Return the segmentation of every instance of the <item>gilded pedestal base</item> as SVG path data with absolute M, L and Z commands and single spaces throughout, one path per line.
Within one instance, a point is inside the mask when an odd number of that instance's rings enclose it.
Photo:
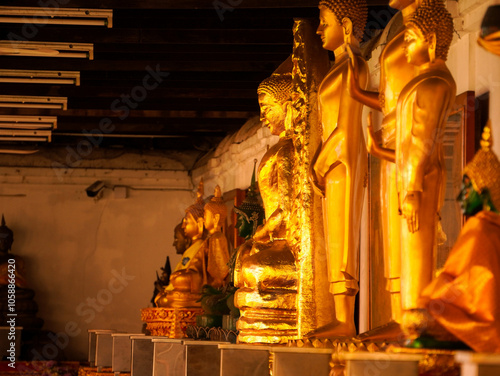
M 237 329 L 239 330 L 238 339 L 238 343 L 243 343 L 254 344 L 258 343 L 265 344 L 286 344 L 288 341 L 297 337 L 297 313 L 295 309 L 278 309 L 273 307 L 278 306 L 287 306 L 279 304 L 275 305 L 271 301 L 266 304 L 274 308 L 251 308 L 240 304 L 240 317 L 237 323 Z M 248 293 L 238 291 L 235 298 L 245 302 L 249 297 L 255 295 L 252 293 Z M 288 300 L 295 301 L 296 293 L 288 293 L 292 296 L 276 300 L 283 301 Z
M 154 336 L 165 336 L 171 338 L 183 338 L 187 337 L 186 332 L 187 325 L 195 325 L 196 321 L 196 315 L 203 314 L 203 309 L 199 308 L 145 308 L 141 310 L 141 320 L 147 324 L 147 330 Z

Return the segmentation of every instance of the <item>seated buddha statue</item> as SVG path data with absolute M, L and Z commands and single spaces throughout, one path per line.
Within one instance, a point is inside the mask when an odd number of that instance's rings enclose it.
M 478 352 L 491 352 L 500 353 L 500 179 L 500 161 L 491 149 L 492 142 L 490 125 L 487 125 L 483 133 L 481 148 L 463 170 L 463 187 L 458 198 L 461 202 L 462 209 L 465 215 L 470 216 L 462 229 L 458 238 L 450 253 L 442 271 L 423 291 L 419 300 L 419 307 L 426 310 L 431 319 L 427 329 L 417 341 L 425 341 L 427 335 L 441 341 L 459 340 Z M 429 347 L 437 346 L 435 342 L 428 341 Z
M 191 245 L 182 253 L 182 258 L 175 268 L 170 277 L 169 285 L 164 288 L 163 292 L 157 295 L 155 299 L 155 306 L 160 307 L 185 308 L 194 307 L 200 307 L 199 298 L 204 279 L 206 264 L 201 250 L 204 243 L 204 228 L 203 224 L 204 208 L 205 204 L 203 198 L 203 181 L 201 181 L 198 188 L 197 197 L 196 202 L 185 210 L 186 213 L 182 223 L 182 228 L 186 237 L 190 240 Z
M 245 243 L 241 244 L 233 255 L 234 260 L 232 260 L 231 264 L 238 273 L 241 272 L 241 264 L 234 265 L 237 259 L 240 264 L 243 259 L 245 259 L 252 248 L 253 244 L 253 237 L 258 227 L 263 224 L 265 214 L 264 209 L 259 202 L 258 195 L 256 191 L 255 168 L 258 159 L 254 159 L 254 168 L 252 176 L 251 184 L 246 193 L 245 199 L 239 207 L 234 207 L 237 217 L 236 227 L 239 236 L 245 239 Z M 233 274 L 233 282 L 235 277 Z
M 235 277 L 235 286 L 239 288 L 235 295 L 235 305 L 239 308 L 241 315 L 237 325 L 239 331 L 238 343 L 284 343 L 297 335 L 297 315 L 296 308 L 297 286 L 297 269 L 294 256 L 289 246 L 287 226 L 290 216 L 292 195 L 293 141 L 286 131 L 286 123 L 290 125 L 290 111 L 292 80 L 290 73 L 281 74 L 275 73 L 260 84 L 258 90 L 258 98 L 261 110 L 261 119 L 264 125 L 268 126 L 272 134 L 280 136 L 278 143 L 271 147 L 262 158 L 258 171 L 258 180 L 265 211 L 266 222 L 255 231 L 251 248 L 241 252 L 236 262 Z

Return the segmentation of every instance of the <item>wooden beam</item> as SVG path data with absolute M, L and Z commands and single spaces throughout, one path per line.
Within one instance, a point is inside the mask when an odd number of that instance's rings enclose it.
M 118 28 L 99 30 L 79 27 L 65 28 L 46 26 L 37 29 L 36 37 L 31 40 L 51 42 L 62 42 L 87 43 L 91 42 L 95 45 L 102 43 L 143 43 L 166 44 L 287 44 L 292 44 L 292 28 L 288 29 L 262 29 L 258 30 L 250 29 L 189 29 L 179 30 L 151 29 Z M 11 27 L 5 39 L 24 38 L 22 26 Z
M 138 8 L 136 9 L 214 9 L 214 0 L 147 0 L 142 1 L 132 0 L 70 0 L 63 6 L 68 7 L 93 8 L 130 9 Z M 237 9 L 258 9 L 281 8 L 308 7 L 317 7 L 319 0 L 239 0 L 241 1 L 233 0 L 229 3 L 228 0 L 221 0 L 222 3 Z M 27 0 L 5 0 L 3 5 L 14 6 L 33 6 L 33 1 Z M 368 5 L 387 5 L 389 0 L 367 0 Z

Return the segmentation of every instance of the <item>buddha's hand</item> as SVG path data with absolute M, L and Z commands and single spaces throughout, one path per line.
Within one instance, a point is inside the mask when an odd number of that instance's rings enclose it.
M 260 225 L 255 232 L 253 236 L 253 239 L 256 241 L 263 241 L 264 239 L 269 237 L 269 232 L 268 228 L 264 225 Z
M 402 210 L 403 215 L 406 219 L 408 227 L 410 233 L 416 233 L 419 229 L 419 212 L 421 200 L 421 192 L 417 191 L 408 191 L 404 200 Z

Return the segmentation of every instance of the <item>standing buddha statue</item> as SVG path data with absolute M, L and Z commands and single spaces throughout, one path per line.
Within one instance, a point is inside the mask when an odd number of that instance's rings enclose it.
M 373 129 L 369 127 L 369 150 L 372 155 L 394 162 L 396 166 L 398 201 L 400 211 L 406 223 L 402 224 L 400 233 L 401 251 L 401 283 L 402 329 L 409 338 L 417 337 L 425 325 L 426 320 L 425 315 L 418 307 L 418 299 L 423 290 L 432 281 L 433 269 L 433 253 L 438 225 L 439 213 L 443 200 L 443 192 L 446 172 L 442 147 L 443 134 L 447 116 L 455 101 L 456 87 L 454 80 L 445 63 L 453 34 L 453 19 L 441 0 L 428 0 L 423 2 L 406 22 L 405 41 L 405 52 L 409 63 L 415 66 L 416 75 L 404 88 L 398 98 L 396 117 L 396 149 L 392 150 L 378 146 L 373 141 Z
M 209 202 L 204 205 L 204 226 L 208 233 L 208 237 L 205 241 L 203 249 L 204 256 L 203 259 L 206 264 L 206 268 L 203 268 L 204 273 L 203 284 L 208 284 L 215 288 L 222 287 L 225 283 L 225 279 L 230 271 L 228 265 L 229 259 L 228 241 L 225 235 L 222 231 L 227 215 L 227 208 L 223 200 L 220 187 L 216 185 L 214 195 Z
M 311 332 L 308 336 L 321 337 L 352 336 L 356 334 L 354 319 L 355 297 L 359 289 L 359 244 L 365 180 L 367 171 L 367 153 L 362 128 L 362 105 L 350 96 L 347 83 L 349 61 L 348 48 L 352 50 L 353 57 L 356 61 L 358 82 L 364 90 L 368 81 L 368 72 L 366 63 L 360 53 L 359 44 L 363 34 L 367 16 L 367 6 L 364 0 L 347 1 L 343 0 L 323 0 L 319 2 L 320 16 L 320 24 L 317 31 L 323 41 L 323 48 L 335 52 L 335 63 L 323 80 L 319 88 L 319 104 L 320 120 L 323 132 L 323 140 L 312 162 L 311 181 L 317 192 L 324 197 L 323 206 L 329 282 L 335 305 L 335 321 Z
M 415 76 L 415 67 L 408 62 L 404 50 L 404 37 L 405 33 L 404 22 L 409 19 L 416 9 L 417 5 L 415 0 L 389 0 L 389 6 L 400 11 L 404 21 L 399 24 L 400 19 L 399 15 L 394 16 L 384 31 L 384 35 L 394 35 L 386 43 L 379 57 L 380 69 L 380 78 L 378 92 L 365 91 L 360 87 L 355 73 L 354 64 L 350 65 L 349 86 L 352 97 L 367 106 L 383 113 L 383 118 L 381 128 L 382 146 L 391 149 L 395 149 L 396 133 L 396 110 L 398 98 L 405 85 Z M 401 285 L 401 245 L 399 236 L 393 236 L 400 233 L 401 219 L 399 214 L 398 199 L 396 184 L 396 171 L 394 163 L 382 159 L 380 165 L 380 199 L 384 276 L 386 280 L 386 290 L 390 293 L 391 301 L 391 318 L 393 322 L 399 323 L 401 319 L 401 299 L 400 295 Z M 396 333 L 391 334 L 397 337 L 399 325 L 396 325 Z M 355 63 L 354 59 L 350 60 Z M 377 334 L 388 335 L 383 333 Z

